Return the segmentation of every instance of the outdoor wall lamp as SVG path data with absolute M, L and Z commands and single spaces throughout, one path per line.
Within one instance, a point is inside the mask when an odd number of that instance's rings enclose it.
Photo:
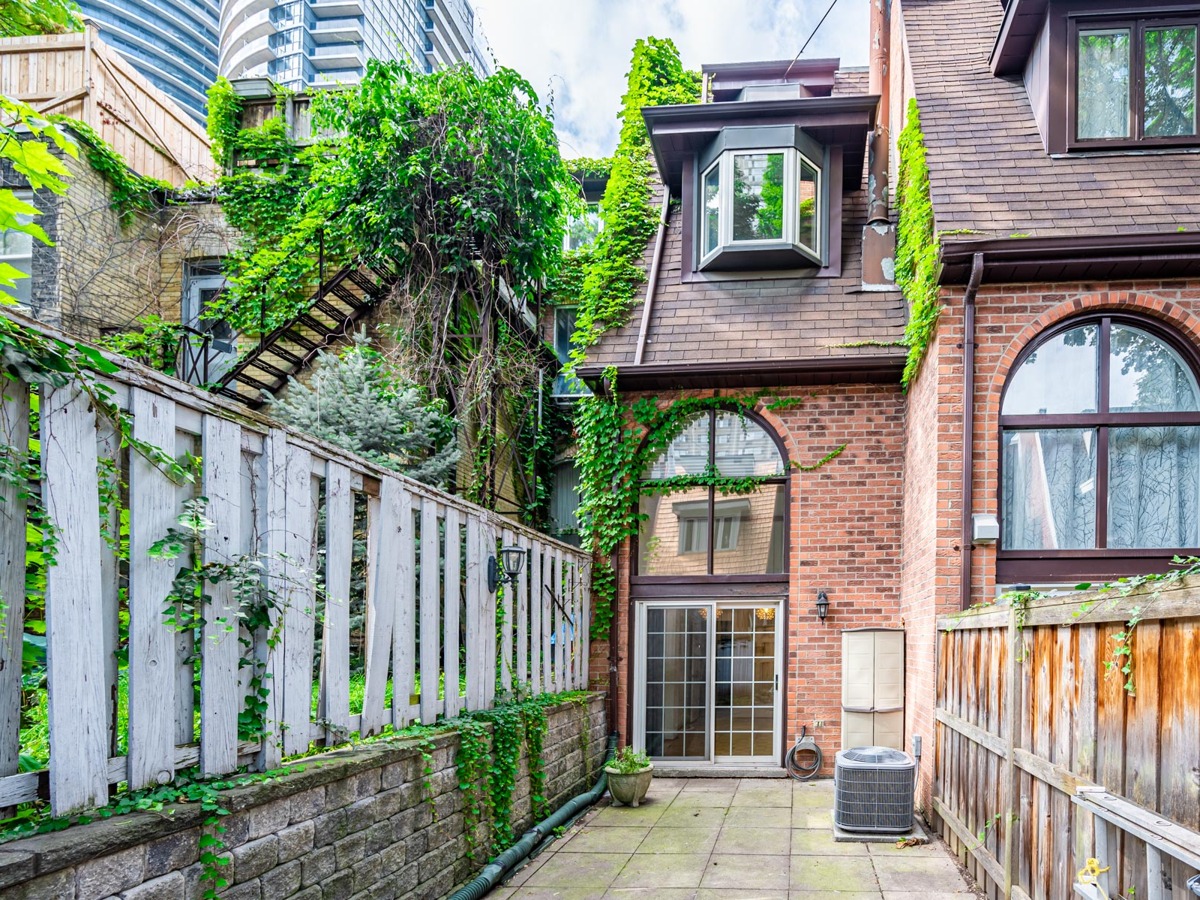
M 826 589 L 819 589 L 817 593 L 816 612 L 820 620 L 824 622 L 828 614 L 830 604 Z
M 502 547 L 500 551 L 500 564 L 498 565 L 496 556 L 489 556 L 487 570 L 487 585 L 490 593 L 495 593 L 498 587 L 502 583 L 514 584 L 522 571 L 528 551 L 520 547 Z M 501 565 L 503 569 L 503 576 L 498 572 Z

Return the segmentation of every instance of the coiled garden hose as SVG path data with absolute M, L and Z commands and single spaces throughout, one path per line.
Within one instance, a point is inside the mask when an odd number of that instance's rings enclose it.
M 804 781 L 814 778 L 820 771 L 823 760 L 823 754 L 815 739 L 807 735 L 807 726 L 802 726 L 801 736 L 789 750 L 785 760 L 787 773 L 793 778 Z M 811 754 L 811 764 L 806 760 L 802 758 L 801 754 Z
M 618 737 L 615 733 L 609 736 L 605 758 L 598 781 L 591 790 L 572 799 L 550 816 L 527 830 L 519 841 L 486 866 L 479 876 L 462 888 L 449 896 L 446 900 L 478 900 L 486 894 L 506 875 L 525 859 L 545 838 L 553 833 L 556 828 L 569 822 L 577 815 L 600 799 L 607 787 L 607 775 L 603 767 L 610 763 L 616 751 Z

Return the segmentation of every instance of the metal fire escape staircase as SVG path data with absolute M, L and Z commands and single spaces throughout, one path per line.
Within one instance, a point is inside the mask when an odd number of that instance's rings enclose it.
M 257 410 L 265 402 L 263 392 L 273 395 L 285 386 L 289 378 L 298 374 L 314 360 L 319 352 L 352 334 L 354 325 L 376 306 L 387 291 L 386 279 L 379 273 L 366 267 L 348 266 L 321 284 L 308 309 L 284 325 L 262 336 L 257 345 L 239 359 L 237 363 L 221 377 L 215 389 L 217 393 Z

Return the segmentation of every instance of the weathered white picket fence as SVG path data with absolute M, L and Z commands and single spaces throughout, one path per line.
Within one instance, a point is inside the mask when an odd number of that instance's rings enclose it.
M 0 809 L 47 795 L 56 815 L 106 804 L 113 783 L 135 789 L 169 782 L 180 769 L 198 764 L 204 775 L 228 774 L 243 764 L 266 770 L 315 743 L 339 743 L 350 732 L 370 733 L 492 706 L 500 690 L 559 691 L 586 687 L 589 562 L 577 549 L 296 432 L 148 369 L 110 357 L 120 371 L 103 379 L 131 421 L 134 437 L 178 457 L 188 451 L 203 458 L 198 484 L 181 487 L 144 454 L 120 449 L 118 435 L 77 384 L 40 390 L 41 498 L 57 534 L 56 564 L 47 569 L 46 606 L 50 760 L 47 772 L 18 773 L 27 508 L 16 485 L 0 481 L 0 595 L 5 605 L 0 657 Z M 182 561 L 151 557 L 148 549 L 174 526 L 187 498 L 207 497 L 204 561 L 260 560 L 266 584 L 278 599 L 275 646 L 239 627 L 230 583 L 209 585 L 201 630 L 178 629 L 164 615 L 164 601 Z M 366 505 L 365 692 L 360 713 L 350 711 L 351 597 L 356 495 Z M 128 471 L 129 549 L 125 568 L 101 532 L 100 459 L 124 459 Z M 27 386 L 8 380 L 0 413 L 0 436 L 8 446 L 23 447 L 29 432 L 30 394 Z M 238 725 L 256 658 L 269 692 L 262 740 L 239 741 Z M 530 551 L 517 583 L 497 596 L 487 590 L 487 563 L 499 547 L 517 545 Z M 128 726 L 122 742 L 116 735 L 118 615 L 128 610 Z M 460 631 L 465 633 L 465 695 L 460 692 Z M 194 681 L 198 670 L 200 700 L 196 717 Z M 316 710 L 313 701 L 314 670 L 319 672 Z M 324 557 L 322 585 L 315 576 Z

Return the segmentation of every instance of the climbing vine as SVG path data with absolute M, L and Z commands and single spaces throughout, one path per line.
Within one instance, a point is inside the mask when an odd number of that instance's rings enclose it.
M 722 397 L 685 397 L 664 405 L 658 398 L 646 397 L 624 402 L 617 393 L 615 368 L 604 374 L 610 391 L 583 398 L 577 407 L 576 426 L 579 438 L 577 462 L 580 480 L 580 515 L 586 546 L 602 559 L 593 568 L 593 617 L 591 633 L 594 639 L 606 638 L 612 620 L 617 580 L 610 560 L 624 540 L 636 536 L 641 518 L 637 500 L 642 492 L 658 493 L 699 486 L 710 487 L 723 494 L 747 493 L 773 476 L 726 476 L 707 466 L 701 473 L 642 483 L 642 475 L 697 414 L 712 409 L 726 409 L 744 415 L 759 406 L 775 411 L 804 403 L 803 397 L 772 399 L 764 392 Z M 791 467 L 808 472 L 828 464 L 844 453 L 845 444 L 834 447 L 822 458 L 811 463 L 790 460 Z
M 896 281 L 907 299 L 910 311 L 905 336 L 908 354 L 902 380 L 906 388 L 914 380 L 934 334 L 941 309 L 938 284 L 938 246 L 925 145 L 917 102 L 915 98 L 909 101 L 906 123 L 898 139 L 899 164 L 897 186 L 897 216 Z
M 118 214 L 123 227 L 127 227 L 132 221 L 137 212 L 154 212 L 159 208 L 161 195 L 173 188 L 167 182 L 134 172 L 120 154 L 89 126 L 78 120 L 63 116 L 51 115 L 50 121 L 69 129 L 76 137 L 91 168 L 106 180 L 112 191 L 110 205 Z

